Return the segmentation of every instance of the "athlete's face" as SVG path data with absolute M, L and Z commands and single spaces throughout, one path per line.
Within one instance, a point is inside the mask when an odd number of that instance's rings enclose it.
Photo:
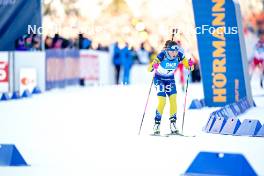
M 175 58 L 177 56 L 178 52 L 176 51 L 168 51 L 168 53 L 171 58 Z

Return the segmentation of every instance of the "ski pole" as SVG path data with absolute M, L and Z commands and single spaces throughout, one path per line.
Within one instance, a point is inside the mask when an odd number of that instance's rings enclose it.
M 182 132 L 183 134 L 184 122 L 185 115 L 186 103 L 187 93 L 189 80 L 190 74 L 190 68 L 189 70 L 187 80 L 187 81 L 186 85 L 187 83 L 186 88 L 185 96 L 184 107 L 183 115 L 182 126 Z
M 149 90 L 148 96 L 147 99 L 145 106 L 144 112 L 142 118 L 139 130 L 138 135 L 140 135 L 141 130 L 142 126 L 146 111 L 149 99 L 152 88 L 152 87 L 154 80 L 154 76 L 153 76 Z

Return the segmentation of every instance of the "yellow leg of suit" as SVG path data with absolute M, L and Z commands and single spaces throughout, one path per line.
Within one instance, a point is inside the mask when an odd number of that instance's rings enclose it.
M 158 96 L 158 105 L 157 110 L 162 116 L 164 108 L 166 104 L 166 97 L 160 96 Z
M 170 117 L 174 116 L 177 112 L 177 94 L 173 94 L 169 96 L 170 106 Z
M 174 116 L 177 112 L 177 94 L 172 94 L 174 95 L 169 96 L 170 106 L 170 117 Z M 164 108 L 166 104 L 166 97 L 160 96 L 158 96 L 158 106 L 157 110 L 162 116 L 164 109 Z

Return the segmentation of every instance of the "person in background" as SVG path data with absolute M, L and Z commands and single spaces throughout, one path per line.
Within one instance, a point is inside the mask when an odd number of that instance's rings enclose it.
M 178 71 L 179 71 L 180 80 L 181 90 L 184 91 L 185 83 L 184 67 L 183 63 L 179 63 L 177 70 Z M 182 47 L 181 41 L 179 40 L 177 41 L 176 42 L 179 47 Z
M 254 53 L 252 59 L 250 61 L 250 73 L 252 76 L 252 72 L 258 68 L 259 69 L 261 73 L 260 76 L 260 85 L 263 89 L 264 73 L 264 14 L 263 17 L 261 16 L 263 18 L 260 18 L 257 20 L 258 32 L 259 39 L 254 48 Z
M 120 71 L 121 67 L 121 54 L 120 56 L 121 51 L 119 47 L 118 42 L 117 42 L 113 44 L 113 48 L 112 51 L 113 49 L 112 59 L 115 69 L 115 83 L 118 84 L 119 84 Z
M 78 44 L 78 48 L 81 49 L 90 49 L 92 44 L 92 41 L 87 38 L 84 37 L 83 34 L 79 34 Z
M 23 37 L 19 37 L 16 41 L 15 46 L 16 50 L 21 51 L 26 51 L 27 49 L 25 46 L 25 41 Z
M 52 48 L 57 49 L 63 48 L 62 47 L 62 45 L 63 41 L 61 37 L 60 38 L 59 34 L 55 34 L 52 42 Z
M 39 35 L 33 35 L 32 42 L 32 46 L 31 50 L 37 51 L 41 50 L 41 39 Z
M 30 50 L 32 47 L 33 38 L 32 35 L 27 35 L 25 38 L 25 47 L 28 49 L 26 50 Z
M 99 43 L 96 49 L 96 50 L 101 51 L 103 51 L 104 50 L 102 45 L 103 44 Z
M 133 59 L 132 52 L 134 52 L 129 49 L 129 47 L 127 42 L 125 46 L 121 51 L 121 61 L 123 69 L 123 82 L 121 82 L 125 85 L 126 85 L 130 84 L 130 71 L 132 67 L 133 63 Z
M 50 36 L 46 36 L 45 41 L 45 49 L 51 49 L 52 47 L 53 40 Z
M 260 78 L 260 85 L 263 89 L 264 85 L 263 87 L 264 75 L 264 28 L 263 30 L 259 30 L 259 35 L 260 37 L 258 42 L 255 47 L 254 57 L 253 61 L 254 63 L 254 67 L 259 67 L 260 71 L 261 71 Z
M 149 64 L 150 60 L 150 54 L 145 48 L 144 43 L 141 43 L 140 48 L 137 52 L 138 57 L 140 65 L 141 64 Z

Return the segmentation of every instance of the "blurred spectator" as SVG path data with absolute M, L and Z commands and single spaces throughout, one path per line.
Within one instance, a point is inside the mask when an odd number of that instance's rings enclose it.
M 138 62 L 139 62 L 138 56 L 136 51 L 134 47 L 131 47 L 130 53 L 132 58 L 133 63 Z
M 96 50 L 101 51 L 109 51 L 109 48 L 106 46 L 104 46 L 100 43 L 99 43 L 96 49 Z
M 121 51 L 119 47 L 118 42 L 116 42 L 115 44 L 114 42 L 113 49 L 113 56 L 112 54 L 113 58 L 112 56 L 113 63 L 115 67 L 115 81 L 117 85 L 119 82 L 120 73 L 121 65 L 121 54 L 120 56 Z
M 78 44 L 78 48 L 81 49 L 90 49 L 92 44 L 92 41 L 87 38 L 84 37 L 83 34 L 79 34 Z
M 41 50 L 41 39 L 39 35 L 33 35 L 32 42 L 32 46 L 31 50 Z
M 121 51 L 121 61 L 123 68 L 123 84 L 126 85 L 130 84 L 130 71 L 132 67 L 133 63 L 133 54 L 132 54 L 134 51 L 129 50 L 128 44 L 127 42 L 125 46 Z
M 29 51 L 31 49 L 33 45 L 32 44 L 33 39 L 31 38 L 33 38 L 32 35 L 29 35 L 25 37 L 25 46 Z
M 33 34 L 29 34 L 31 35 L 25 35 L 17 39 L 15 44 L 16 50 L 25 51 L 32 50 L 30 51 L 41 50 L 41 37 L 39 35 Z
M 149 52 L 145 49 L 144 44 L 145 43 L 141 43 L 140 49 L 137 51 L 137 53 L 140 65 L 141 64 L 148 64 L 150 60 Z
M 51 49 L 52 48 L 53 40 L 51 37 L 47 36 L 45 40 L 45 49 Z
M 15 44 L 16 50 L 21 51 L 26 51 L 27 49 L 25 46 L 25 41 L 23 37 L 21 37 L 17 39 Z
M 103 49 L 103 47 L 101 43 L 99 43 L 96 49 L 97 50 L 102 51 Z
M 194 69 L 191 73 L 192 82 L 200 82 L 201 80 L 200 68 L 198 60 L 195 58 L 193 58 L 194 64 Z
M 55 35 L 52 42 L 52 48 L 58 49 L 62 48 L 62 45 L 63 41 L 61 37 L 60 38 L 59 34 L 55 34 Z
M 259 15 L 256 21 L 257 27 L 257 32 L 259 39 L 254 48 L 254 52 L 253 56 L 250 60 L 250 75 L 252 75 L 255 70 L 258 69 L 259 69 L 261 73 L 260 76 L 260 85 L 263 89 L 264 70 L 264 13 L 263 13 Z

